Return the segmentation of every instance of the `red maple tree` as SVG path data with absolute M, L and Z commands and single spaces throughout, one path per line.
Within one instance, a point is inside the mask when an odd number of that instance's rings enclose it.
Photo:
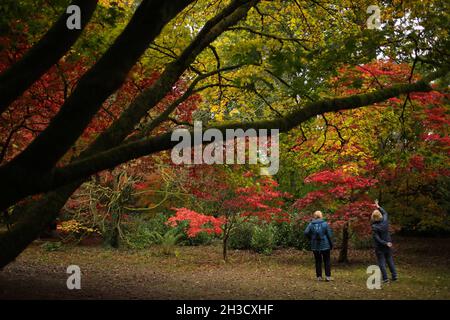
M 367 190 L 379 182 L 375 179 L 354 173 L 341 167 L 334 170 L 327 169 L 313 174 L 307 177 L 304 182 L 308 184 L 314 184 L 318 189 L 308 193 L 294 203 L 294 207 L 302 212 L 300 215 L 306 220 L 310 220 L 311 213 L 305 213 L 305 210 L 323 210 L 326 214 L 331 226 L 336 229 L 341 230 L 342 234 L 342 240 L 339 261 L 344 262 L 348 261 L 348 247 L 350 232 L 353 231 L 361 235 L 366 235 L 370 233 L 370 225 L 369 218 L 371 213 L 374 208 L 373 201 L 367 196 Z

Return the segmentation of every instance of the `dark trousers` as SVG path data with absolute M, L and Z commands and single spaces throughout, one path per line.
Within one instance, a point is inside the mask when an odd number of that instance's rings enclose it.
M 313 251 L 315 260 L 316 272 L 316 276 L 318 277 L 322 277 L 322 259 L 324 264 L 325 269 L 325 273 L 326 277 L 331 277 L 330 255 L 330 250 L 325 250 L 321 251 Z
M 393 277 L 393 279 L 397 279 L 397 274 L 393 259 L 392 250 L 389 248 L 385 249 L 376 249 L 375 251 L 377 258 L 379 268 L 380 268 L 383 279 L 384 280 L 388 280 L 388 277 L 386 267 L 386 262 Z

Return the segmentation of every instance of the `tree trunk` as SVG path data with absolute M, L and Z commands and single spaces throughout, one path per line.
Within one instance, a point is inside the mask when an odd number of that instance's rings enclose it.
M 228 233 L 226 236 L 224 233 L 223 244 L 223 258 L 226 263 L 227 261 L 227 254 L 228 238 Z
M 111 224 L 111 228 L 108 241 L 110 246 L 116 249 L 118 249 L 120 245 L 120 220 L 121 213 L 119 212 L 113 214 Z
M 342 230 L 342 242 L 341 249 L 339 255 L 338 262 L 343 263 L 347 263 L 348 261 L 348 254 L 349 234 L 349 224 L 350 223 L 346 222 Z
M 109 245 L 113 248 L 118 249 L 120 245 L 120 240 L 118 227 L 114 227 L 111 232 L 110 238 L 109 241 Z
M 226 215 L 226 223 L 224 224 L 223 231 L 223 259 L 226 263 L 227 261 L 227 255 L 228 241 L 230 233 L 232 226 L 231 221 L 230 223 L 229 217 L 230 216 Z
M 9 231 L 0 233 L 0 270 L 9 263 L 13 261 L 33 240 L 35 240 L 44 229 L 57 218 L 60 210 L 70 196 L 78 187 L 83 182 L 81 181 L 61 188 L 45 195 L 40 200 L 34 200 L 30 199 L 28 203 L 24 203 L 17 206 L 14 210 L 14 214 L 20 215 L 19 221 L 13 224 Z

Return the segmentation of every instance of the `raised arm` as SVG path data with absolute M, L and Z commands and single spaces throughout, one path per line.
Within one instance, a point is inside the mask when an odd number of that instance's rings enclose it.
M 380 212 L 382 213 L 383 217 L 383 221 L 387 221 L 388 219 L 388 214 L 379 204 L 378 200 L 379 199 L 375 200 L 375 205 Z
M 383 216 L 383 221 L 387 221 L 388 219 L 388 214 L 380 205 L 378 208 L 382 214 Z

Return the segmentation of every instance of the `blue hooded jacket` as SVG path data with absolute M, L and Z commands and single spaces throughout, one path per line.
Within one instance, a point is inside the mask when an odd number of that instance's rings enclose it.
M 318 251 L 331 250 L 333 245 L 332 242 L 332 233 L 331 229 L 327 223 L 322 219 L 315 219 L 311 222 L 310 222 L 304 232 L 305 236 L 311 240 L 311 250 Z
M 389 231 L 388 213 L 381 207 L 379 207 L 379 209 L 383 216 L 383 218 L 381 221 L 372 223 L 372 232 L 375 248 L 381 250 L 386 250 L 389 248 L 387 245 L 388 242 L 391 242 L 391 237 Z

